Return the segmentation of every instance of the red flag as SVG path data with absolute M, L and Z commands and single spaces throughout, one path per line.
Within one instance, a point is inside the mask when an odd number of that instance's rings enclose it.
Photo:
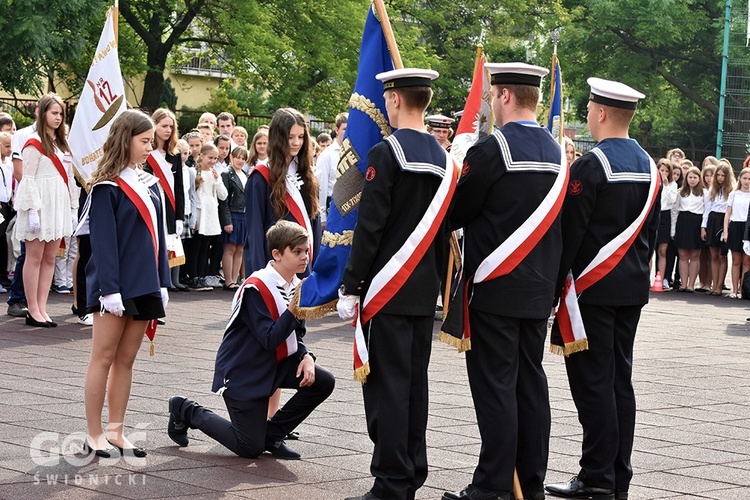
M 477 54 L 475 62 L 472 85 L 459 123 L 456 132 L 456 136 L 452 142 L 451 153 L 462 163 L 465 155 L 469 148 L 475 143 L 477 139 L 490 133 L 494 123 L 494 117 L 492 112 L 490 88 L 488 73 L 484 66 L 486 59 L 483 51 L 483 47 L 480 43 L 477 47 Z

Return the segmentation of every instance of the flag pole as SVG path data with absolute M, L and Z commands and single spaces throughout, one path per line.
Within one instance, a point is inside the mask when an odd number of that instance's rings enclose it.
M 114 0 L 113 23 L 114 29 L 115 43 L 119 45 L 119 0 Z
M 392 29 L 383 0 L 374 0 L 374 6 L 382 27 L 383 33 L 387 43 L 395 69 L 403 69 L 403 64 L 397 44 Z

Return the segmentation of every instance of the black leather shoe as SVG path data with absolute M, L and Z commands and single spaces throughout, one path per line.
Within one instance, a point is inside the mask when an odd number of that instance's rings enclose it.
M 85 439 L 83 445 L 83 450 L 86 455 L 90 455 L 93 451 L 97 457 L 106 458 L 110 458 L 111 456 L 110 450 L 99 449 L 93 450 Z
M 274 456 L 280 459 L 291 460 L 299 460 L 301 457 L 301 455 L 287 446 L 286 445 L 283 440 L 273 441 L 266 440 L 265 450 L 269 452 Z
M 110 444 L 119 451 L 121 456 L 127 456 L 139 458 L 143 458 L 147 456 L 147 453 L 144 448 L 139 447 L 133 448 L 122 448 L 112 443 L 108 440 L 109 444 Z
M 445 492 L 442 497 L 442 500 L 510 500 L 510 495 L 499 495 L 494 492 L 480 488 L 472 484 L 471 484 L 459 492 Z
M 30 326 L 46 328 L 50 328 L 52 326 L 46 321 L 38 321 L 33 318 L 30 313 L 26 312 L 26 317 L 25 324 Z
M 555 496 L 566 498 L 580 498 L 594 500 L 614 500 L 615 497 L 613 489 L 587 486 L 575 475 L 567 483 L 559 484 L 552 484 L 545 487 L 546 491 Z
M 368 491 L 368 492 L 361 496 L 351 497 L 346 497 L 345 500 L 381 500 L 380 498 L 375 495 L 370 491 Z
M 169 416 L 167 432 L 170 438 L 181 447 L 185 447 L 189 445 L 189 440 L 187 432 L 187 426 L 180 417 L 179 410 L 186 399 L 178 396 L 172 396 L 169 401 Z

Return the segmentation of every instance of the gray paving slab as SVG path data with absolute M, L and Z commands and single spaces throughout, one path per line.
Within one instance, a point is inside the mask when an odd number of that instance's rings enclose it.
M 202 434 L 191 430 L 189 448 L 177 448 L 165 434 L 168 397 L 181 393 L 224 415 L 223 400 L 210 393 L 214 356 L 221 337 L 232 294 L 216 292 L 172 294 L 167 324 L 157 332 L 155 357 L 148 356 L 148 343 L 144 343 L 134 368 L 134 381 L 126 424 L 129 432 L 140 432 L 150 455 L 136 464 L 118 457 L 106 462 L 76 463 L 78 446 L 72 437 L 85 430 L 82 387 L 91 344 L 90 329 L 78 325 L 69 313 L 69 298 L 52 294 L 49 310 L 61 326 L 50 330 L 25 327 L 22 320 L 0 315 L 0 399 L 3 411 L 0 417 L 0 498 L 164 498 L 337 499 L 366 492 L 373 484 L 368 470 L 372 445 L 367 436 L 360 384 L 351 378 L 351 325 L 332 316 L 310 322 L 306 341 L 337 378 L 336 391 L 299 429 L 301 441 L 289 444 L 304 456 L 297 462 L 278 461 L 267 455 L 254 460 L 241 459 Z M 750 302 L 675 293 L 654 294 L 644 310 L 635 347 L 633 383 L 639 400 L 630 499 L 750 498 L 750 323 Z M 427 436 L 430 467 L 427 483 L 416 493 L 419 499 L 438 499 L 444 490 L 458 490 L 470 482 L 481 443 L 466 375 L 465 356 L 435 340 L 430 367 L 430 416 Z M 547 353 L 544 362 L 549 381 L 553 421 L 547 482 L 565 481 L 578 470 L 581 432 L 561 358 Z M 53 433 L 42 445 L 37 442 L 43 432 Z M 40 449 L 43 456 L 32 458 L 32 449 Z

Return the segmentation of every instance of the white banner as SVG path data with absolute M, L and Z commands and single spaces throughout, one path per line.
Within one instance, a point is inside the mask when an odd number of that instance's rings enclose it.
M 106 22 L 75 113 L 69 136 L 69 143 L 73 157 L 73 164 L 79 180 L 87 180 L 95 169 L 102 154 L 102 147 L 107 137 L 114 118 L 126 109 L 125 92 L 120 68 L 115 31 L 115 16 L 117 12 L 114 8 L 110 8 L 107 14 Z

